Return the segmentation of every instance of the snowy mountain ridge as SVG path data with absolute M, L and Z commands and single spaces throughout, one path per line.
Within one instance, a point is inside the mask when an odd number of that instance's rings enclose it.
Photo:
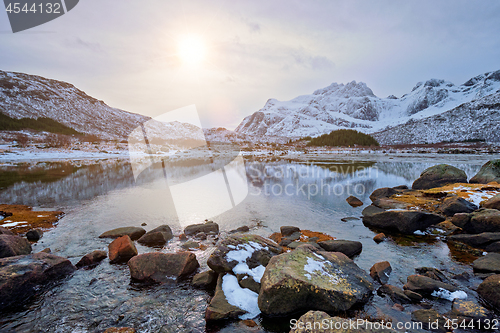
M 2 71 L 0 69 L 0 112 L 16 119 L 47 117 L 83 133 L 95 135 L 105 139 L 126 139 L 134 129 L 148 121 L 148 129 L 157 136 L 168 140 L 188 139 L 204 140 L 201 129 L 191 125 L 177 122 L 167 123 L 157 122 L 146 116 L 132 113 L 108 106 L 103 102 L 92 97 L 68 83 L 28 74 Z
M 416 121 L 448 111 L 462 104 L 470 102 L 500 91 L 500 70 L 479 75 L 458 86 L 448 81 L 434 79 L 417 83 L 410 93 L 403 95 L 400 99 L 392 95 L 386 98 L 380 98 L 374 95 L 372 91 L 365 83 L 353 81 L 344 85 L 335 83 L 325 88 L 319 89 L 308 95 L 299 96 L 289 101 L 268 100 L 262 109 L 245 118 L 235 131 L 240 134 L 259 135 L 269 135 L 291 137 L 315 136 L 339 129 L 346 128 L 354 129 L 367 133 L 372 133 L 410 121 Z

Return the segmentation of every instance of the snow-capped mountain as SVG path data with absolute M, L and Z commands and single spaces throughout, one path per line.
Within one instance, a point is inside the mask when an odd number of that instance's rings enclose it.
M 315 136 L 343 128 L 351 128 L 367 133 L 372 133 L 410 121 L 415 121 L 442 113 L 455 108 L 461 104 L 470 102 L 500 91 L 500 71 L 496 71 L 477 76 L 458 86 L 448 81 L 433 79 L 419 83 L 408 93 L 399 98 L 392 95 L 386 98 L 380 98 L 374 95 L 372 91 L 365 83 L 353 81 L 345 85 L 334 83 L 325 88 L 317 90 L 310 95 L 303 95 L 284 102 L 273 99 L 268 100 L 263 108 L 251 115 L 245 118 L 235 131 L 240 134 L 261 135 L 269 135 L 291 137 Z
M 454 142 L 458 142 L 468 140 L 483 140 L 489 142 L 500 142 L 500 92 L 485 96 L 471 102 L 465 103 L 449 111 L 422 119 L 418 120 L 411 119 L 407 122 L 373 134 L 378 141 L 383 144 L 417 144 L 434 143 L 447 141 Z
M 149 132 L 155 137 L 160 137 L 165 140 L 183 140 L 188 139 L 203 140 L 203 134 L 200 128 L 192 125 L 178 122 L 162 123 L 145 116 L 128 112 L 108 106 L 103 102 L 92 97 L 68 83 L 29 74 L 0 71 L 0 112 L 16 119 L 47 117 L 55 120 L 82 133 L 91 134 L 107 139 L 127 139 L 128 135 L 136 128 L 147 122 Z

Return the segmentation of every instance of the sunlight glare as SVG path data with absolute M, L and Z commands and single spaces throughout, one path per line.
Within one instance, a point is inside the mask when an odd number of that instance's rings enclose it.
M 181 61 L 186 65 L 190 67 L 195 67 L 201 64 L 205 58 L 206 54 L 206 48 L 204 43 L 202 39 L 194 35 L 184 36 L 184 37 L 180 39 L 178 46 L 178 55 Z

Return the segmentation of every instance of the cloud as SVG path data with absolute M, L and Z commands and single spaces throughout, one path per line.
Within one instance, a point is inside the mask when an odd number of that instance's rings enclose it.
M 303 52 L 295 52 L 292 56 L 296 64 L 303 67 L 314 70 L 329 70 L 334 68 L 335 66 L 334 62 L 328 58 L 324 56 L 318 55 L 310 55 Z
M 75 47 L 89 50 L 93 52 L 104 52 L 102 47 L 100 43 L 98 42 L 91 42 L 85 41 L 81 38 L 77 36 L 77 37 L 69 39 L 66 39 L 64 42 L 65 45 L 71 48 L 75 48 Z

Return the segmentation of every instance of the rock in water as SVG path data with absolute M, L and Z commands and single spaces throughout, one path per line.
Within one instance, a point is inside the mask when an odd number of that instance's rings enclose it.
M 114 264 L 117 263 L 124 263 L 128 261 L 131 257 L 137 256 L 138 252 L 134 244 L 129 236 L 125 235 L 116 239 L 108 245 L 110 263 Z
M 283 237 L 287 237 L 297 232 L 300 232 L 300 228 L 293 226 L 281 226 L 280 229 L 280 231 Z
M 223 289 L 223 277 L 227 274 L 219 274 L 217 282 L 216 290 L 214 296 L 211 300 L 209 305 L 206 310 L 205 317 L 207 321 L 219 320 L 230 319 L 236 319 L 248 312 L 237 306 L 233 305 L 229 303 Z M 237 278 L 233 276 L 234 280 Z
M 340 252 L 346 255 L 351 258 L 361 253 L 362 251 L 362 243 L 358 241 L 340 240 L 328 240 L 317 243 L 326 251 L 331 252 Z
M 452 197 L 444 200 L 442 205 L 438 208 L 442 213 L 447 216 L 453 216 L 458 213 L 470 213 L 479 208 L 472 203 L 462 198 L 458 197 Z
M 363 202 L 359 199 L 353 196 L 349 196 L 346 200 L 348 204 L 352 206 L 353 207 L 358 207 L 363 205 Z
M 32 250 L 30 242 L 26 239 L 15 235 L 1 234 L 0 237 L 0 258 L 2 258 L 21 255 L 25 255 L 30 254 Z
M 478 294 L 492 306 L 499 310 L 500 310 L 500 275 L 492 275 L 485 279 L 479 286 L 477 290 Z
M 377 293 L 384 295 L 388 295 L 392 300 L 395 303 L 403 304 L 407 304 L 412 303 L 412 299 L 407 295 L 405 293 L 401 288 L 391 285 L 386 284 L 382 286 L 377 290 Z
M 488 232 L 498 232 L 500 229 L 500 211 L 494 209 L 490 209 L 482 208 L 472 213 L 467 215 L 463 214 L 459 214 L 455 215 L 452 219 L 452 223 L 466 231 L 467 233 L 478 234 Z
M 270 261 L 261 280 L 261 287 L 258 301 L 259 307 L 265 315 L 285 315 L 301 310 L 314 309 L 332 312 L 339 311 L 346 311 L 356 305 L 364 303 L 368 300 L 374 288 L 371 278 L 350 259 L 342 253 L 321 251 L 315 252 L 306 246 L 302 246 L 296 250 L 273 257 Z
M 99 250 L 95 250 L 81 258 L 79 262 L 76 265 L 77 268 L 86 267 L 90 267 L 98 265 L 99 263 L 107 257 L 107 255 L 106 251 Z
M 382 210 L 378 212 L 373 208 L 374 212 L 370 212 L 370 214 L 364 214 L 363 219 L 363 223 L 367 226 L 381 229 L 397 231 L 404 234 L 412 234 L 418 230 L 424 230 L 430 226 L 441 222 L 445 220 L 442 216 L 436 214 L 410 210 L 406 210 L 386 211 Z
M 370 275 L 374 280 L 378 280 L 381 284 L 385 284 L 388 282 L 392 268 L 389 262 L 387 261 L 382 261 L 384 262 L 379 262 L 373 265 L 370 270 Z
M 218 234 L 219 232 L 219 228 L 218 224 L 210 221 L 210 222 L 203 223 L 199 224 L 195 224 L 187 226 L 184 230 L 184 234 L 188 236 L 192 236 L 197 234 L 201 232 L 203 232 L 207 234 L 211 232 Z
M 380 324 L 376 322 L 363 321 L 358 324 L 357 319 L 347 319 L 339 317 L 330 317 L 327 313 L 320 311 L 310 311 L 303 315 L 295 322 L 291 322 L 291 329 L 290 333 L 395 333 L 396 331 Z
M 451 240 L 461 242 L 477 248 L 486 248 L 490 244 L 500 241 L 500 232 L 485 232 L 487 233 L 473 234 L 462 234 L 452 235 L 447 238 Z
M 37 253 L 28 255 L 18 256 L 0 259 L 0 311 L 12 305 L 19 305 L 23 302 L 37 293 L 51 285 L 51 283 L 72 273 L 76 269 L 69 260 L 55 255 L 44 253 Z
M 373 238 L 373 239 L 376 243 L 380 243 L 384 241 L 386 239 L 386 235 L 384 233 L 380 233 L 376 235 Z
M 467 183 L 467 176 L 464 171 L 452 166 L 444 164 L 433 166 L 423 171 L 419 178 L 414 181 L 412 188 L 418 190 L 434 188 L 443 186 L 448 184 L 459 183 Z
M 216 286 L 216 285 L 218 278 L 218 274 L 212 270 L 208 270 L 197 274 L 193 277 L 192 281 L 192 285 L 196 288 L 211 290 L 213 290 Z
M 475 260 L 473 263 L 473 268 L 474 272 L 483 273 L 495 273 L 499 274 L 500 272 L 500 253 L 488 253 L 488 254 Z
M 434 309 L 420 309 L 412 312 L 411 317 L 412 321 L 422 323 L 422 327 L 426 330 L 431 330 L 434 332 L 440 332 L 445 333 L 448 331 L 445 327 L 446 323 L 446 319 L 442 316 Z M 431 325 L 437 322 L 437 327 L 433 328 Z
M 492 160 L 483 165 L 479 172 L 472 178 L 470 179 L 470 183 L 475 183 L 486 184 L 490 182 L 500 182 L 500 159 Z
M 141 244 L 148 246 L 162 246 L 166 244 L 169 240 L 173 238 L 173 234 L 171 228 L 167 225 L 162 225 L 148 232 L 139 238 L 138 241 Z
M 139 239 L 142 236 L 146 233 L 145 229 L 138 227 L 120 227 L 122 228 L 118 228 L 111 230 L 107 231 L 100 235 L 99 238 L 118 238 L 126 235 L 130 237 L 130 239 L 135 240 Z
M 378 199 L 383 198 L 387 198 L 399 192 L 394 189 L 385 187 L 387 188 L 380 188 L 375 190 L 369 197 L 372 202 L 376 201 Z
M 458 291 L 458 288 L 452 285 L 438 281 L 426 276 L 418 275 L 412 275 L 407 277 L 407 284 L 403 285 L 405 290 L 410 290 L 417 293 L 424 295 L 437 295 L 435 294 L 443 290 L 452 293 Z
M 487 319 L 491 317 L 491 312 L 485 308 L 476 303 L 472 301 L 457 299 L 453 301 L 451 314 L 476 320 L 482 320 Z
M 223 273 L 232 271 L 237 266 L 243 270 L 236 269 L 235 274 L 243 274 L 245 269 L 253 269 L 260 266 L 266 267 L 271 257 L 281 253 L 282 248 L 271 240 L 256 235 L 248 234 L 249 235 L 231 236 L 219 242 L 216 248 L 207 261 L 208 266 L 217 273 Z
M 160 283 L 182 278 L 194 273 L 199 266 L 196 256 L 192 252 L 184 251 L 186 252 L 168 253 L 155 252 L 138 255 L 128 261 L 128 265 L 130 270 L 131 278 L 138 281 Z
M 30 241 L 38 241 L 43 235 L 43 231 L 40 229 L 35 229 L 28 231 L 26 234 L 27 239 Z

